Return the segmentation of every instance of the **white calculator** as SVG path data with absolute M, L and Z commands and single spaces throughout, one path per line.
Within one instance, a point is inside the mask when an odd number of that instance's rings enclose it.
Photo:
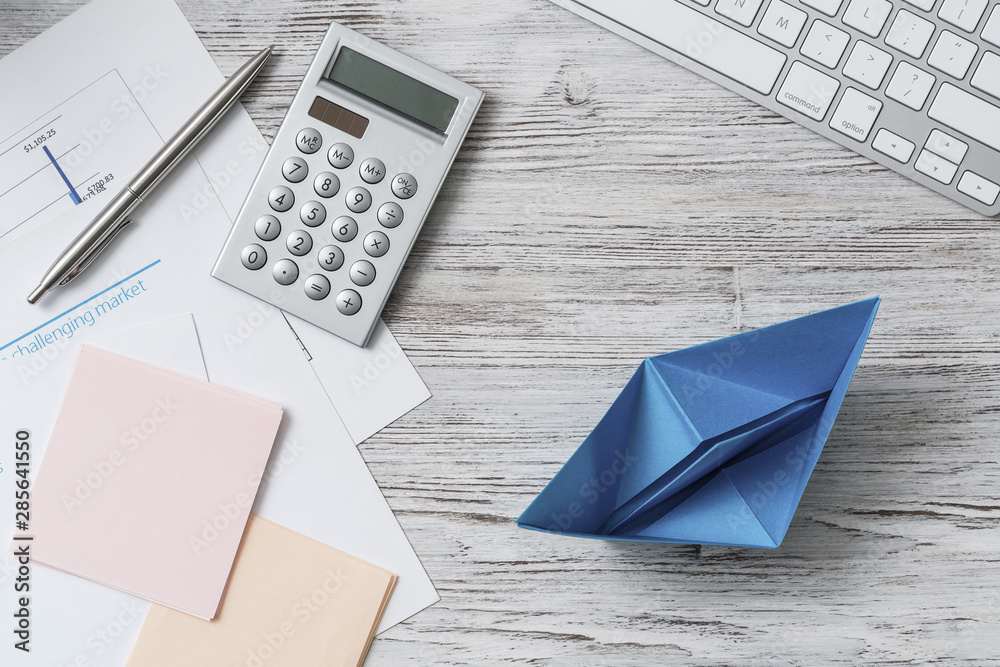
M 484 97 L 481 91 L 335 23 L 326 34 L 288 110 L 211 275 L 362 347 L 366 345 L 396 280 Z

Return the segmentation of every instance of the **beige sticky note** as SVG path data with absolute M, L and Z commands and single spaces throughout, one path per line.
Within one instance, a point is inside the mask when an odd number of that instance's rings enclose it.
M 126 667 L 307 667 L 356 667 L 362 664 L 398 577 L 380 568 L 259 517 L 251 513 L 220 613 L 211 623 L 158 605 L 152 605 Z
M 87 346 L 82 346 L 39 470 L 32 496 L 33 561 L 208 619 L 216 615 L 282 416 L 281 408 L 275 404 Z

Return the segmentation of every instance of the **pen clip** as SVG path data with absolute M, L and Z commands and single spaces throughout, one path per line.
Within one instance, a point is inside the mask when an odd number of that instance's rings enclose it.
M 66 275 L 58 284 L 63 287 L 70 282 L 86 269 L 101 253 L 121 231 L 132 223 L 131 217 L 116 225 L 100 242 L 94 245 Z

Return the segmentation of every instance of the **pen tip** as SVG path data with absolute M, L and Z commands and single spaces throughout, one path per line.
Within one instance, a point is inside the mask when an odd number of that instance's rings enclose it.
M 34 304 L 48 291 L 41 284 L 28 296 L 27 300 L 29 304 Z

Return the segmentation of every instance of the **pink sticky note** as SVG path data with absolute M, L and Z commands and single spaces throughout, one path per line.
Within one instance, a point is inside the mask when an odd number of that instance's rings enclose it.
M 283 412 L 276 404 L 82 345 L 33 489 L 32 502 L 33 560 L 208 620 L 216 615 Z

